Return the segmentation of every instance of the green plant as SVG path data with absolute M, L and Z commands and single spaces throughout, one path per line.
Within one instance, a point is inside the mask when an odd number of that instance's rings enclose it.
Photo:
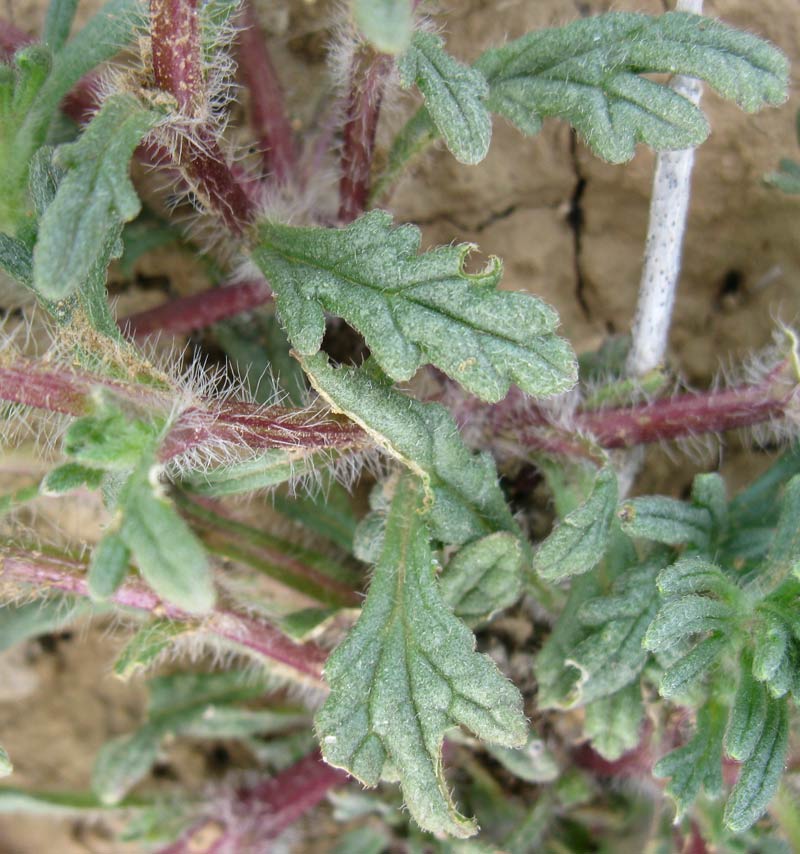
M 235 651 L 259 666 L 155 676 L 146 724 L 101 750 L 90 795 L 0 789 L 0 808 L 59 815 L 120 809 L 131 818 L 126 837 L 166 851 L 258 851 L 350 774 L 369 787 L 397 782 L 411 820 L 397 812 L 398 790 L 382 786 L 377 797 L 347 786 L 336 800 L 338 818 L 383 817 L 347 831 L 336 850 L 378 850 L 402 842 L 410 850 L 533 850 L 546 838 L 559 838 L 560 850 L 585 850 L 595 800 L 619 821 L 650 815 L 654 845 L 672 845 L 671 815 L 652 798 L 631 794 L 623 804 L 598 787 L 605 775 L 654 772 L 676 805 L 681 840 L 766 851 L 775 825 L 758 821 L 777 792 L 789 745 L 790 703 L 800 696 L 800 542 L 800 457 L 795 447 L 799 352 L 789 329 L 747 383 L 704 393 L 669 394 L 664 352 L 685 221 L 692 149 L 708 135 L 697 79 L 751 112 L 786 99 L 786 58 L 759 38 L 702 16 L 698 1 L 660 16 L 616 12 L 533 33 L 486 52 L 470 68 L 449 54 L 410 0 L 358 1 L 344 14 L 338 52 L 347 56 L 336 212 L 319 196 L 301 214 L 285 215 L 320 177 L 300 151 L 252 7 L 227 0 L 114 0 L 69 40 L 76 0 L 52 0 L 40 43 L 0 24 L 5 63 L 0 68 L 0 265 L 16 284 L 22 320 L 8 319 L 0 359 L 0 381 L 9 450 L 31 426 L 44 464 L 40 480 L 0 499 L 9 524 L 41 498 L 99 494 L 107 515 L 101 540 L 85 556 L 71 543 L 39 543 L 9 527 L 0 549 L 0 640 L 7 646 L 92 613 L 124 615 L 136 628 L 114 668 L 125 679 L 187 649 Z M 642 141 L 659 151 L 649 252 L 632 344 L 575 357 L 551 308 L 530 294 L 501 291 L 502 262 L 494 256 L 480 273 L 467 272 L 469 244 L 420 251 L 420 230 L 377 208 L 406 164 L 439 139 L 465 165 L 480 162 L 490 146 L 493 114 L 532 136 L 548 116 L 567 120 L 598 157 L 623 163 Z M 631 469 L 619 449 L 764 424 L 784 449 L 768 472 L 733 498 L 718 474 L 699 475 L 689 499 L 624 496 Z M 275 777 L 198 795 L 176 792 L 173 809 L 128 792 L 146 776 L 167 735 L 239 739 Z M 215 288 L 116 322 L 105 293 L 108 265 L 169 243 L 199 256 Z M 519 691 L 484 651 L 493 615 L 514 606 L 536 634 L 535 690 Z M 544 541 L 532 542 L 525 514 L 512 512 L 497 473 L 520 456 L 544 474 L 559 520 Z M 149 332 L 185 332 L 211 325 L 239 377 L 154 356 L 136 342 Z M 128 172 L 133 157 L 170 172 L 203 242 L 144 208 Z M 226 139 L 232 52 L 236 42 L 265 178 L 235 162 Z M 276 509 L 330 542 L 303 546 L 245 520 L 227 496 L 264 492 L 288 483 Z M 395 137 L 382 173 L 372 163 L 383 92 L 397 84 L 417 89 L 424 103 Z M 579 708 L 588 748 L 545 747 L 525 715 Z M 339 318 L 362 337 L 369 358 L 336 364 L 323 347 L 327 315 Z M 458 795 L 482 819 L 482 843 L 447 842 L 476 834 L 477 822 L 458 811 L 443 769 L 443 752 L 460 767 Z M 311 710 L 286 701 L 278 688 L 287 682 L 309 687 L 322 763 L 311 736 Z M 373 483 L 366 515 L 336 481 Z M 469 412 L 478 450 L 466 446 L 456 423 Z M 784 828 L 794 821 L 790 798 L 779 796 L 776 814 Z M 283 387 L 265 394 L 260 378 L 270 369 Z M 735 785 L 723 781 L 732 762 L 742 765 Z M 279 583 L 283 596 L 266 596 L 264 578 Z M 297 485 L 317 479 L 320 487 L 304 498 Z M 42 355 L 30 343 L 44 334 L 50 342 Z M 135 50 L 97 72 L 126 45 Z M 655 72 L 676 75 L 671 84 L 651 80 Z M 314 151 L 332 142 L 322 126 Z M 611 820 L 602 844 L 615 845 Z M 250 279 L 234 274 L 247 261 Z

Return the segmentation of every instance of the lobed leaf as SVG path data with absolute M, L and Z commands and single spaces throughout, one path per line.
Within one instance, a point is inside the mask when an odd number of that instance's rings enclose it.
M 444 51 L 443 40 L 434 34 L 420 31 L 414 34 L 411 44 L 398 63 L 398 69 L 404 86 L 409 87 L 415 82 L 423 96 L 427 110 L 448 148 L 458 161 L 467 164 L 476 164 L 485 158 L 491 141 L 492 120 L 484 101 L 489 92 L 487 81 L 479 71 L 464 65 Z
M 187 630 L 185 624 L 156 619 L 139 628 L 120 653 L 115 661 L 113 670 L 115 675 L 126 681 L 138 673 L 148 670 L 173 643 L 180 636 L 186 634 Z
M 590 571 L 602 560 L 608 544 L 618 498 L 616 473 L 609 467 L 598 470 L 589 497 L 578 507 L 567 514 L 538 548 L 534 557 L 533 568 L 542 577 L 550 581 L 556 581 Z
M 521 595 L 521 578 L 524 561 L 524 552 L 519 538 L 507 532 L 497 532 L 463 546 L 448 564 L 440 579 L 440 588 L 443 599 L 461 619 L 471 625 L 487 620 L 495 613 L 511 606 Z
M 66 171 L 53 200 L 43 214 L 33 255 L 33 287 L 45 298 L 58 300 L 68 296 L 82 286 L 99 258 L 103 256 L 109 243 L 118 241 L 123 224 L 138 216 L 141 205 L 128 174 L 130 160 L 141 139 L 161 118 L 160 114 L 142 107 L 132 95 L 120 94 L 109 97 L 89 124 L 77 142 L 59 148 L 56 155 L 59 163 Z
M 104 535 L 92 552 L 88 575 L 88 585 L 91 598 L 96 601 L 106 599 L 113 595 L 122 583 L 128 571 L 131 558 L 131 551 L 121 536 L 117 532 L 111 531 Z
M 664 697 L 669 698 L 684 694 L 693 687 L 716 662 L 729 645 L 729 640 L 724 634 L 713 634 L 701 641 L 669 667 L 662 677 L 659 688 L 659 693 Z
M 537 31 L 483 54 L 475 65 L 491 84 L 488 106 L 528 134 L 538 133 L 543 117 L 554 116 L 568 120 L 597 155 L 616 164 L 631 159 L 638 141 L 657 149 L 683 149 L 701 144 L 709 133 L 704 115 L 687 99 L 673 89 L 642 76 L 651 73 L 680 74 L 705 80 L 721 94 L 751 113 L 768 104 L 779 105 L 787 96 L 788 65 L 784 56 L 767 42 L 709 18 L 676 11 L 655 17 L 634 13 L 610 13 L 580 20 L 563 27 Z
M 683 816 L 699 794 L 701 787 L 712 797 L 719 794 L 722 789 L 721 753 L 725 719 L 724 710 L 717 703 L 709 702 L 698 711 L 695 735 L 687 744 L 671 752 L 659 760 L 653 768 L 653 774 L 658 777 L 672 777 L 666 788 L 666 793 L 675 801 L 678 817 Z
M 552 395 L 572 387 L 577 377 L 576 361 L 568 344 L 554 333 L 559 322 L 554 310 L 529 294 L 497 291 L 502 266 L 496 257 L 482 273 L 467 274 L 462 267 L 471 246 L 442 246 L 419 255 L 420 230 L 411 224 L 393 228 L 390 213 L 372 210 L 345 228 L 303 228 L 263 222 L 259 230 L 259 243 L 251 256 L 270 281 L 276 296 L 278 310 L 292 345 L 304 357 L 319 351 L 325 329 L 325 311 L 341 316 L 363 335 L 377 364 L 394 380 L 409 380 L 423 363 L 432 363 L 471 392 L 491 402 L 502 399 L 513 382 L 532 395 Z
M 487 657 L 476 653 L 473 634 L 451 613 L 437 589 L 424 512 L 424 492 L 418 480 L 405 474 L 398 482 L 387 521 L 385 541 L 362 614 L 353 630 L 327 661 L 326 677 L 332 692 L 317 717 L 317 730 L 325 759 L 334 766 L 344 768 L 368 786 L 376 786 L 381 779 L 399 779 L 408 808 L 420 826 L 430 831 L 464 837 L 476 832 L 475 822 L 460 815 L 452 803 L 442 769 L 441 747 L 446 729 L 462 723 L 479 738 L 510 747 L 523 746 L 528 736 L 520 695 Z
M 644 717 L 644 707 L 641 695 L 641 685 L 635 680 L 613 694 L 595 700 L 585 706 L 584 733 L 589 739 L 594 750 L 611 763 L 639 745 L 641 724 Z
M 42 482 L 41 489 L 42 494 L 50 496 L 60 496 L 84 486 L 90 489 L 96 489 L 100 487 L 104 473 L 101 469 L 92 468 L 73 462 L 68 462 L 53 469 L 46 475 Z
M 315 390 L 338 412 L 342 412 L 365 429 L 382 448 L 402 462 L 422 479 L 430 503 L 430 522 L 433 534 L 444 542 L 460 544 L 497 530 L 518 531 L 498 484 L 494 463 L 487 454 L 472 454 L 463 443 L 452 416 L 440 405 L 422 403 L 395 390 L 380 377 L 373 377 L 364 369 L 332 368 L 324 354 L 320 354 L 300 360 Z
M 618 515 L 624 532 L 630 537 L 646 539 L 672 546 L 690 543 L 702 548 L 709 544 L 711 532 L 711 515 L 706 508 L 694 506 L 665 496 L 647 496 L 626 501 L 619 508 Z
M 668 600 L 663 604 L 648 629 L 643 641 L 644 647 L 652 651 L 662 651 L 673 647 L 683 639 L 694 634 L 710 631 L 725 631 L 736 613 L 730 605 L 724 602 L 695 594 L 692 594 Z
M 788 745 L 789 720 L 786 700 L 769 698 L 763 729 L 751 754 L 742 766 L 738 780 L 727 801 L 723 817 L 724 824 L 734 832 L 741 833 L 753 825 L 764 812 L 777 789 L 783 772 Z

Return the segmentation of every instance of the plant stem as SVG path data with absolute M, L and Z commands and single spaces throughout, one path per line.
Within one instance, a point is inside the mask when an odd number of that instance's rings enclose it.
M 636 313 L 632 333 L 632 342 L 626 365 L 628 374 L 634 376 L 642 376 L 660 367 L 664 360 L 681 265 L 683 243 L 691 191 L 691 178 L 694 162 L 694 148 L 685 150 L 660 152 L 657 156 L 644 264 Z M 702 84 L 694 79 L 677 75 L 671 85 L 673 89 L 696 105 L 701 101 Z M 703 0 L 678 0 L 676 10 L 702 14 Z
M 243 26 L 239 33 L 239 65 L 247 84 L 250 97 L 250 107 L 251 123 L 260 143 L 262 161 L 266 172 L 272 174 L 277 182 L 284 184 L 288 182 L 294 173 L 297 157 L 293 131 L 288 116 L 282 88 L 267 48 L 266 41 L 259 25 L 252 0 L 245 0 L 241 14 Z
M 339 221 L 344 224 L 351 222 L 365 210 L 370 194 L 371 174 L 378 120 L 385 86 L 394 64 L 393 57 L 375 51 L 364 44 L 357 49 L 353 58 L 350 74 L 350 87 L 347 101 L 341 164 Z
M 330 790 L 343 784 L 349 779 L 347 774 L 324 763 L 318 751 L 315 751 L 273 777 L 247 788 L 242 787 L 235 791 L 232 803 L 227 803 L 223 818 L 203 817 L 176 842 L 161 850 L 159 854 L 231 854 L 231 852 L 266 851 L 265 844 L 278 836 L 289 826 L 324 799 Z M 209 833 L 211 827 L 211 841 L 207 844 L 203 841 Z
M 232 400 L 228 401 L 200 401 L 184 410 L 171 426 L 161 445 L 159 459 L 163 463 L 207 444 L 225 444 L 255 451 L 273 448 L 290 449 L 294 447 L 356 449 L 368 443 L 364 432 L 351 422 L 312 410 L 294 409 L 278 406 L 268 407 Z M 76 417 L 84 415 L 91 411 L 94 391 L 99 388 L 107 390 L 114 396 L 145 414 L 166 416 L 174 406 L 175 390 L 125 382 L 69 369 L 56 365 L 44 365 L 20 357 L 0 366 L 0 400 Z
M 199 620 L 161 599 L 149 588 L 136 581 L 129 581 L 121 586 L 111 597 L 111 601 L 120 606 L 146 612 L 186 624 L 199 631 L 245 648 L 272 663 L 288 669 L 295 678 L 322 688 L 322 669 L 328 653 L 314 643 L 296 644 L 273 627 L 250 616 L 228 609 L 218 608 L 208 617 Z M 0 583 L 14 587 L 24 586 L 38 593 L 55 590 L 75 596 L 89 597 L 86 563 L 63 556 L 24 551 L 4 544 L 0 549 Z
M 229 284 L 224 284 L 190 296 L 174 299 L 154 308 L 127 316 L 120 321 L 120 327 L 129 334 L 138 338 L 157 332 L 165 332 L 176 335 L 187 333 L 207 327 L 217 322 L 251 310 L 268 301 L 273 293 L 264 280 L 248 280 Z
M 177 119 L 178 132 L 172 146 L 171 157 L 195 192 L 208 208 L 218 214 L 233 234 L 239 236 L 256 215 L 255 205 L 225 160 L 220 148 L 216 130 L 212 124 L 202 65 L 202 50 L 197 11 L 197 0 L 150 0 L 150 20 L 154 77 L 157 86 L 175 97 L 179 112 Z

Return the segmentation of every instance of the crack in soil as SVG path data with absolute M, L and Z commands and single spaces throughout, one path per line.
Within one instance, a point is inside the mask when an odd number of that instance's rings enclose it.
M 585 295 L 585 281 L 582 269 L 582 231 L 585 219 L 582 203 L 587 184 L 587 180 L 582 171 L 579 159 L 577 134 L 573 131 L 570 137 L 570 156 L 576 180 L 569 205 L 569 210 L 566 220 L 573 234 L 575 285 L 575 297 L 586 319 L 591 319 L 591 313 Z

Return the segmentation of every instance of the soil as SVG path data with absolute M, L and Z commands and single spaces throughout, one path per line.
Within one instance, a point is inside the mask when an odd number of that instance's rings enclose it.
M 385 203 L 400 219 L 420 223 L 426 245 L 460 241 L 475 242 L 483 253 L 501 255 L 505 264 L 504 287 L 534 291 L 558 309 L 565 334 L 579 351 L 596 347 L 607 334 L 628 331 L 633 314 L 647 220 L 654 156 L 642 148 L 626 166 L 610 166 L 595 159 L 562 123 L 547 122 L 541 135 L 529 140 L 498 120 L 489 157 L 476 168 L 461 167 L 444 150 L 426 154 Z M 765 187 L 761 176 L 774 169 L 781 157 L 800 155 L 794 133 L 794 115 L 800 104 L 796 69 L 791 100 L 785 108 L 747 116 L 709 92 L 703 101 L 714 132 L 698 153 L 684 266 L 669 352 L 676 369 L 692 384 L 706 386 L 723 365 L 735 364 L 771 342 L 777 319 L 796 323 L 800 302 L 800 201 Z M 88 786 L 93 756 L 106 738 L 134 728 L 144 709 L 141 685 L 116 681 L 109 672 L 116 642 L 105 625 L 98 623 L 31 643 L 0 658 L 0 741 L 14 753 L 14 785 L 57 789 Z M 471 60 L 484 49 L 533 29 L 612 9 L 661 12 L 672 3 L 649 0 L 443 0 L 435 23 L 444 29 L 452 53 Z M 312 121 L 318 104 L 308 90 L 325 92 L 324 48 L 332 7 L 322 0 L 263 1 L 259 12 L 287 90 L 298 129 Z M 108 825 L 50 821 L 0 816 L 1 854 L 123 854 Z M 773 40 L 800 68 L 800 18 L 796 0 L 706 0 L 707 12 Z M 155 252 L 137 267 L 137 283 L 122 294 L 122 311 L 162 301 L 165 288 L 182 294 L 205 286 L 200 272 L 165 252 Z M 658 448 L 650 454 L 642 490 L 658 486 L 679 495 L 686 488 L 697 465 L 715 466 L 713 457 L 677 468 Z M 43 0 L 5 0 L 5 16 L 33 34 L 42 18 Z M 735 438 L 726 449 L 722 468 L 736 483 L 762 465 L 757 454 L 742 454 Z M 380 137 L 383 145 L 409 110 L 407 100 L 391 97 Z M 184 778 L 204 773 L 201 758 L 190 754 L 178 765 Z M 72 520 L 83 540 L 92 540 L 92 521 Z M 81 0 L 79 18 L 86 19 L 99 2 Z

